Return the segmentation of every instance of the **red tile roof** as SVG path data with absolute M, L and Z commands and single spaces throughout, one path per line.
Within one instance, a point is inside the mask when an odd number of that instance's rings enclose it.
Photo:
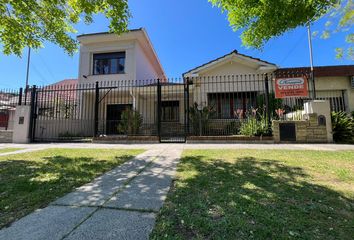
M 64 79 L 64 80 L 54 83 L 48 86 L 62 86 L 77 85 L 78 83 L 78 79 Z
M 55 99 L 59 99 L 68 101 L 71 100 L 75 100 L 76 98 L 77 91 L 78 81 L 77 79 L 64 79 L 64 80 L 45 86 L 41 87 L 37 87 L 37 99 L 39 102 L 48 101 L 52 101 Z M 27 99 L 30 99 L 31 95 L 31 89 L 27 94 Z

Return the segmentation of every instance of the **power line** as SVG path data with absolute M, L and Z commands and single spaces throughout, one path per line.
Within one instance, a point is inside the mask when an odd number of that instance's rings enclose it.
M 287 61 L 287 59 L 294 51 L 298 46 L 305 36 L 306 34 L 306 32 L 304 32 L 299 38 L 295 44 L 285 57 L 280 61 L 280 65 L 284 63 L 282 62 L 285 62 L 286 59 Z
M 42 85 L 46 85 L 48 83 L 46 79 L 40 72 L 36 67 L 35 64 L 31 63 L 31 66 L 36 74 L 39 76 L 39 79 L 38 79 Z
M 49 74 L 51 76 L 52 80 L 56 81 L 56 79 L 53 73 L 47 64 L 44 60 L 40 53 L 38 51 L 38 54 L 37 54 L 39 57 L 43 65 Z

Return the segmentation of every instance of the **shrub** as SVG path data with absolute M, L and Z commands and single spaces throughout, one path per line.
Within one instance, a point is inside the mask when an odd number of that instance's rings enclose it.
M 143 122 L 143 119 L 141 115 L 138 111 L 130 109 L 126 109 L 128 110 L 123 111 L 121 115 L 121 122 L 118 127 L 118 132 L 123 133 L 129 135 L 134 135 L 138 134 L 140 129 Z
M 253 109 L 251 115 L 248 115 L 246 119 L 241 123 L 240 132 L 241 135 L 252 136 L 267 136 L 271 134 L 265 115 L 266 114 L 261 114 L 255 110 Z
M 241 135 L 252 136 L 265 136 L 270 135 L 270 133 L 268 125 L 264 118 L 258 119 L 255 117 L 251 117 L 241 123 L 240 132 Z
M 354 143 L 354 118 L 350 116 L 345 112 L 341 111 L 342 112 L 332 112 L 331 116 L 332 122 L 332 126 L 333 140 L 337 143 Z

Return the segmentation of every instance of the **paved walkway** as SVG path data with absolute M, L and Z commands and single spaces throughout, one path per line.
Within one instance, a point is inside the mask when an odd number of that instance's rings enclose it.
M 152 149 L 140 154 L 132 160 L 106 173 L 92 182 L 81 187 L 75 191 L 55 201 L 46 208 L 38 210 L 14 223 L 9 227 L 0 231 L 0 238 L 9 240 L 16 239 L 36 240 L 47 239 L 55 240 L 65 239 L 133 239 L 131 240 L 147 239 L 154 226 L 156 214 L 162 206 L 168 192 L 177 164 L 182 152 L 182 147 L 173 145 L 163 146 L 156 145 Z

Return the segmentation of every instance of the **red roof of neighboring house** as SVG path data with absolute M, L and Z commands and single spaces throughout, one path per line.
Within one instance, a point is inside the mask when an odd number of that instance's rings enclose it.
M 354 65 L 338 65 L 336 66 L 322 66 L 314 67 L 314 73 L 315 77 L 327 77 L 350 76 L 354 76 Z M 279 76 L 290 75 L 288 74 L 294 75 L 298 75 L 309 74 L 311 71 L 310 67 L 295 67 L 291 68 L 281 68 L 275 71 L 275 74 Z
M 41 101 L 50 101 L 54 99 L 68 100 L 72 100 L 76 99 L 78 80 L 76 79 L 67 79 L 60 81 L 44 87 L 39 89 L 38 94 L 38 99 Z
M 78 81 L 77 79 L 64 79 L 64 80 L 45 86 L 41 87 L 37 87 L 37 100 L 40 101 L 52 101 L 56 99 L 67 100 L 72 100 L 76 99 L 76 96 Z M 31 88 L 27 94 L 27 99 L 31 99 Z
M 67 86 L 76 85 L 78 84 L 78 79 L 64 79 L 64 80 L 54 83 L 48 86 L 65 86 L 63 87 Z

